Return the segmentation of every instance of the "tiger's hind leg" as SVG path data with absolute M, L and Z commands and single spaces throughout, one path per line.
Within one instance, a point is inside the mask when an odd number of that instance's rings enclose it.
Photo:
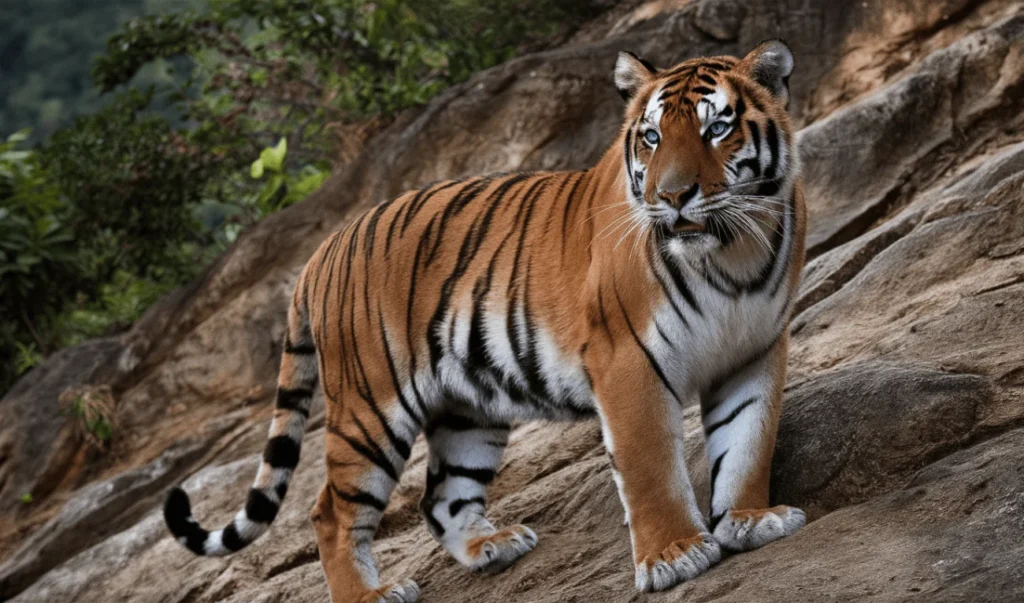
M 754 549 L 796 532 L 806 523 L 803 510 L 784 505 L 769 507 L 769 475 L 781 408 L 786 362 L 786 341 L 782 338 L 766 356 L 740 371 L 715 390 L 702 398 L 703 421 L 711 470 L 711 529 L 715 538 L 723 548 L 733 551 L 744 551 Z
M 333 404 L 328 408 L 326 460 L 327 482 L 320 494 L 311 515 L 318 542 L 320 558 L 334 603 L 413 603 L 419 599 L 419 588 L 411 579 L 381 585 L 371 546 L 381 518 L 402 472 L 413 442 L 420 430 L 420 423 L 399 408 L 380 407 L 371 399 L 365 412 L 340 411 L 342 404 Z
M 509 427 L 485 425 L 461 415 L 447 414 L 428 425 L 427 432 L 430 453 L 426 489 L 420 506 L 431 534 L 457 561 L 475 571 L 490 574 L 504 570 L 536 546 L 537 537 L 529 527 L 518 525 L 498 530 L 485 516 L 486 488 L 496 474 L 509 434 Z

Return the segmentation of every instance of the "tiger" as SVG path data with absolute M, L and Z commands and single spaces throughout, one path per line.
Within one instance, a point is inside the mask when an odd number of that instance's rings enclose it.
M 428 452 L 425 490 L 419 505 L 429 533 L 457 562 L 476 572 L 500 573 L 537 546 L 537 534 L 524 524 L 498 528 L 487 519 L 487 486 L 496 476 L 513 424 L 534 420 L 578 420 L 596 417 L 630 535 L 636 589 L 657 592 L 699 576 L 728 553 L 752 550 L 798 531 L 807 521 L 803 510 L 769 503 L 769 477 L 786 376 L 788 328 L 804 258 L 806 212 L 793 131 L 788 112 L 793 55 L 785 42 L 769 39 L 746 55 L 690 59 L 663 70 L 629 52 L 619 53 L 612 76 L 626 104 L 622 131 L 594 167 L 579 171 L 498 174 L 437 182 L 378 205 L 327 238 L 304 266 L 290 301 L 270 437 L 244 507 L 224 528 L 210 533 L 194 520 L 188 495 L 179 486 L 170 491 L 163 512 L 172 536 L 197 555 L 223 556 L 241 549 L 265 533 L 280 509 L 299 455 L 316 387 L 324 396 L 326 480 L 310 515 L 332 602 L 417 602 L 421 589 L 409 578 L 382 585 L 370 545 L 418 434 L 424 433 Z M 699 404 L 710 476 L 709 516 L 702 513 L 684 461 L 683 412 Z

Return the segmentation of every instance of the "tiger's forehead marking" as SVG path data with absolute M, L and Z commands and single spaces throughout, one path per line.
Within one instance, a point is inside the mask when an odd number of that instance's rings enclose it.
M 729 104 L 730 97 L 728 92 L 724 87 L 719 86 L 710 94 L 706 95 L 697 102 L 697 114 L 700 121 L 703 122 L 722 113 Z
M 658 87 L 650 97 L 644 110 L 643 115 L 644 121 L 655 126 L 660 126 L 661 118 L 665 107 L 665 103 L 661 96 L 662 87 Z

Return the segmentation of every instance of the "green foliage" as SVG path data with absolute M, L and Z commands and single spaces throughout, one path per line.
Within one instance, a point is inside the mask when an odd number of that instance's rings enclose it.
M 195 67 L 194 78 L 202 83 L 201 94 L 190 96 L 189 80 L 175 97 L 186 100 L 188 116 L 195 122 L 229 128 L 238 133 L 238 140 L 268 144 L 286 136 L 295 161 L 307 163 L 322 158 L 332 145 L 326 124 L 356 120 L 422 103 L 447 86 L 578 26 L 600 10 L 596 0 L 324 0 L 211 0 L 209 12 L 144 17 L 133 20 L 108 40 L 107 53 L 95 62 L 93 76 L 101 89 L 110 90 L 129 81 L 152 60 L 188 56 Z
M 140 114 L 148 99 L 132 92 L 91 117 L 80 118 L 73 127 L 61 130 L 41 151 L 19 150 L 28 133 L 17 133 L 0 146 L 0 316 L 0 391 L 4 391 L 14 379 L 56 349 L 130 325 L 158 296 L 196 272 L 196 257 L 201 235 L 191 208 L 202 201 L 203 180 L 212 173 L 212 161 L 180 143 L 164 119 Z
M 41 151 L 42 160 L 48 165 L 68 207 L 75 209 L 68 222 L 74 236 L 76 250 L 87 264 L 82 267 L 91 281 L 108 282 L 118 270 L 158 279 L 187 268 L 179 264 L 181 244 L 193 237 L 197 225 L 187 208 L 201 200 L 208 180 L 222 168 L 217 157 L 193 146 L 170 127 L 165 119 L 143 113 L 150 101 L 150 95 L 131 91 L 94 115 L 79 118 L 72 127 L 59 130 Z
M 287 139 L 283 138 L 276 145 L 262 150 L 259 157 L 250 165 L 250 174 L 253 179 L 260 180 L 266 177 L 264 186 L 248 198 L 248 204 L 254 208 L 257 219 L 261 218 L 302 200 L 321 185 L 329 173 L 313 165 L 306 165 L 296 173 L 285 172 L 285 161 L 287 154 Z
M 106 38 L 128 20 L 141 15 L 202 8 L 206 2 L 199 0 L 32 0 L 24 2 L 0 2 L 0 70 L 3 92 L 0 96 L 0 136 L 25 128 L 33 128 L 35 141 L 43 140 L 59 128 L 70 123 L 76 116 L 93 113 L 104 105 L 105 101 L 90 79 L 89 64 L 103 49 Z M 168 63 L 160 61 L 146 66 L 132 83 L 142 87 L 153 85 L 172 85 L 175 77 Z
M 0 8 L 0 70 L 12 92 L 0 105 L 0 132 L 16 123 L 42 123 L 43 144 L 28 150 L 29 133 L 19 132 L 0 145 L 0 395 L 21 374 L 58 348 L 126 328 L 162 294 L 193 276 L 211 257 L 235 241 L 239 233 L 270 214 L 305 198 L 323 183 L 343 141 L 335 138 L 336 126 L 394 112 L 424 102 L 444 88 L 490 66 L 563 35 L 594 15 L 606 0 L 148 0 L 35 0 Z M 91 438 L 104 443 L 113 432 L 106 413 L 84 421 Z M 105 33 L 119 26 L 102 55 L 92 57 Z M 84 65 L 92 59 L 94 87 L 84 80 Z
M 31 504 L 34 500 L 31 493 L 23 493 L 19 498 L 19 502 L 25 505 Z
M 65 414 L 77 420 L 87 439 L 100 448 L 106 448 L 114 433 L 114 427 L 111 416 L 107 416 L 113 411 L 113 400 L 108 390 L 101 389 L 92 391 L 70 392 L 70 401 L 66 401 Z

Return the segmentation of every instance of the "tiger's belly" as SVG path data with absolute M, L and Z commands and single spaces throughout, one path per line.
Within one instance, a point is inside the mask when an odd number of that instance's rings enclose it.
M 444 349 L 437 366 L 436 383 L 444 403 L 469 408 L 493 421 L 505 423 L 530 420 L 575 420 L 592 416 L 595 412 L 590 382 L 579 355 L 567 352 L 558 345 L 554 336 L 544 325 L 532 322 L 521 314 L 511 317 L 488 313 L 482 320 L 465 317 L 455 317 L 441 338 Z
M 593 391 L 582 359 L 576 350 L 561 349 L 554 336 L 543 324 L 532 322 L 521 314 L 510 317 L 489 313 L 482 319 L 474 319 L 470 307 L 446 321 L 435 384 L 444 403 L 469 408 L 496 422 L 535 420 L 574 420 L 591 416 L 596 412 Z M 701 312 L 680 319 L 667 302 L 656 309 L 642 339 L 666 372 L 676 396 L 692 401 L 711 384 L 730 375 L 773 345 L 785 327 L 786 296 L 748 295 L 728 297 L 711 290 L 696 290 Z M 636 345 L 631 339 L 621 345 Z

